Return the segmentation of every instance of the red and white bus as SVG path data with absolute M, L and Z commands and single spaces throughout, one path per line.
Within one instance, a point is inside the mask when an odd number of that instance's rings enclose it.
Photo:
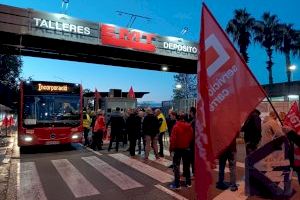
M 22 82 L 20 85 L 20 101 L 18 127 L 18 144 L 21 148 L 22 146 L 43 145 L 50 145 L 72 143 L 82 143 L 82 133 L 83 129 L 82 124 L 82 88 L 80 84 L 76 84 L 57 82 L 29 81 L 31 82 Z

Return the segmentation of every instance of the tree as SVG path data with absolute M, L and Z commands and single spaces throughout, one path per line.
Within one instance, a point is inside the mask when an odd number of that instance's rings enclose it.
M 284 54 L 286 62 L 286 70 L 288 82 L 292 81 L 291 80 L 291 71 L 289 68 L 291 65 L 291 57 L 290 59 L 291 53 L 296 56 L 298 49 L 299 51 L 299 46 L 297 46 L 298 39 L 300 38 L 300 34 L 294 29 L 292 24 L 281 24 L 280 27 L 279 32 L 281 33 L 278 35 L 282 36 L 278 39 L 280 40 L 277 49 Z
M 234 18 L 229 21 L 226 28 L 226 32 L 232 37 L 234 42 L 238 42 L 237 43 L 239 47 L 239 50 L 246 63 L 248 63 L 249 57 L 247 51 L 249 44 L 250 46 L 251 40 L 251 35 L 253 31 L 253 27 L 255 22 L 255 19 L 245 10 L 247 9 L 239 9 L 234 11 Z
M 280 26 L 278 17 L 267 12 L 265 12 L 262 17 L 262 20 L 259 20 L 255 22 L 254 29 L 254 35 L 255 33 L 254 41 L 260 43 L 266 50 L 266 54 L 267 52 L 268 59 L 266 63 L 267 65 L 267 69 L 269 73 L 269 84 L 273 84 L 273 79 L 272 70 L 273 64 L 272 57 L 274 49 L 278 44 L 280 42 L 279 37 L 279 28 Z
M 0 46 L 0 96 L 1 96 L 0 100 L 0 104 L 2 104 L 12 108 L 15 109 L 17 108 L 18 94 L 18 84 L 20 79 L 20 75 L 22 67 L 22 61 L 20 56 L 12 55 L 8 54 L 5 48 Z
M 22 67 L 22 61 L 20 56 L 13 55 L 7 54 L 4 47 L 0 47 L 0 83 L 1 83 L 5 86 L 10 88 L 11 89 L 15 89 L 17 88 L 20 77 L 20 75 Z
M 180 99 L 185 98 L 183 99 L 192 98 L 196 98 L 197 96 L 197 79 L 196 75 L 192 74 L 186 74 L 181 73 L 174 75 L 175 82 L 175 86 L 173 90 L 173 99 Z M 181 87 L 182 88 L 177 88 L 176 85 L 180 85 Z

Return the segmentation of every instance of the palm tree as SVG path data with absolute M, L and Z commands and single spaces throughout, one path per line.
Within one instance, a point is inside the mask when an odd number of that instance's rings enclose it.
M 294 29 L 292 24 L 281 24 L 279 29 L 280 35 L 281 37 L 279 38 L 280 42 L 278 47 L 276 48 L 285 55 L 286 65 L 286 70 L 288 82 L 292 81 L 291 80 L 291 70 L 288 68 L 292 65 L 291 64 L 290 54 L 296 55 L 299 47 L 297 47 L 297 44 L 299 36 L 300 36 L 298 32 Z
M 237 43 L 239 47 L 239 50 L 247 64 L 249 59 L 247 49 L 251 42 L 251 34 L 253 30 L 253 27 L 255 20 L 246 10 L 245 8 L 243 9 L 238 9 L 234 11 L 234 18 L 229 21 L 226 28 L 226 32 L 232 37 L 234 42 L 238 42 Z
M 267 66 L 267 69 L 269 73 L 269 84 L 273 84 L 272 68 L 274 63 L 273 64 L 272 58 L 273 52 L 275 47 L 277 47 L 280 40 L 279 39 L 279 20 L 277 16 L 276 15 L 272 15 L 268 12 L 265 12 L 262 17 L 261 21 L 259 20 L 255 22 L 254 29 L 254 35 L 255 33 L 254 41 L 260 43 L 266 50 L 267 55 L 268 57 L 268 61 L 266 62 Z

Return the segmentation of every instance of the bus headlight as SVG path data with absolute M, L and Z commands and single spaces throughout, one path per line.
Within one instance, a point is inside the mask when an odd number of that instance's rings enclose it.
M 79 135 L 78 134 L 74 134 L 73 136 L 72 134 L 72 139 L 75 139 L 73 140 L 78 139 L 79 139 Z
M 32 142 L 33 139 L 32 136 L 24 136 L 23 140 L 27 142 Z

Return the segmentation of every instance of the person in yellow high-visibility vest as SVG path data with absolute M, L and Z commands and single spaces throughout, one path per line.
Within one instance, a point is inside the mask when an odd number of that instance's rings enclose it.
M 156 115 L 159 121 L 159 137 L 158 139 L 160 147 L 159 150 L 159 155 L 160 157 L 164 157 L 163 144 L 163 137 L 165 133 L 167 130 L 167 125 L 166 120 L 164 116 L 161 112 L 160 109 L 156 109 L 155 111 L 155 115 Z
M 89 115 L 86 111 L 85 109 L 83 112 L 83 121 L 84 135 L 85 143 L 84 141 L 84 146 L 88 146 L 90 145 L 89 143 L 88 136 L 90 129 L 91 123 L 92 121 Z

